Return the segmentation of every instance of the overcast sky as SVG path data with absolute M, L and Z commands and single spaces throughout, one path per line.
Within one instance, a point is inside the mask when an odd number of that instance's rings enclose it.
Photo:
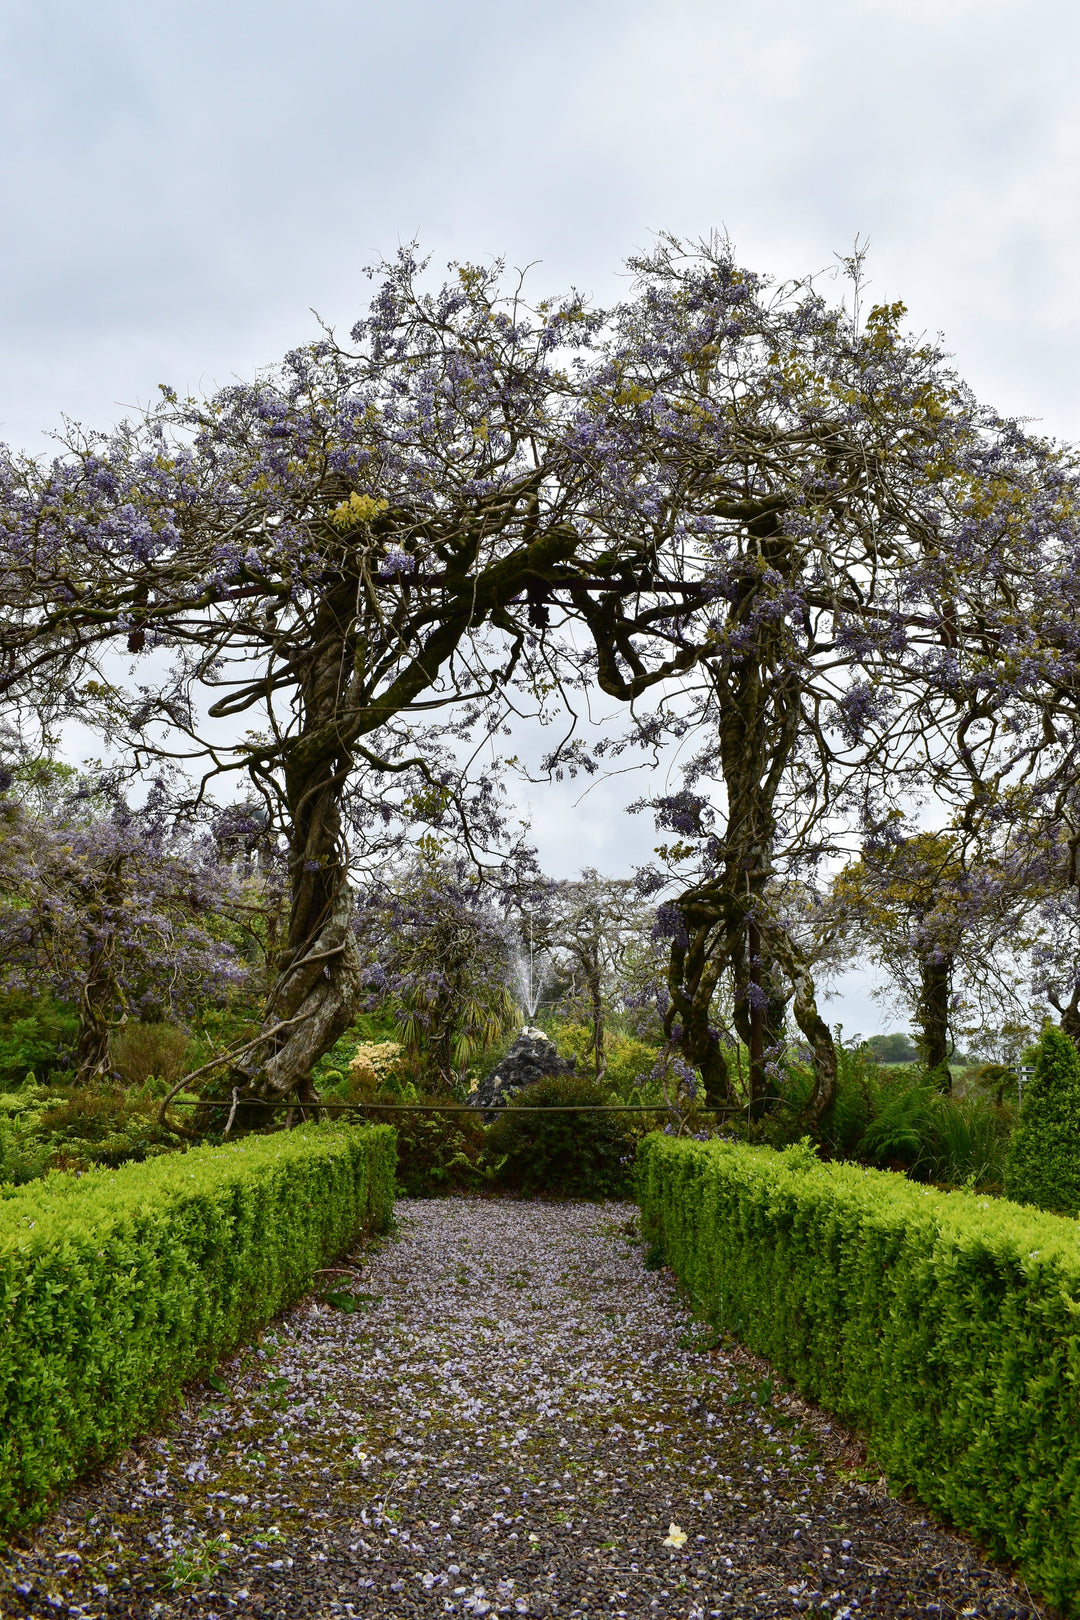
M 346 327 L 365 305 L 364 266 L 416 235 L 437 261 L 503 255 L 515 266 L 538 260 L 535 285 L 555 289 L 573 283 L 602 302 L 618 295 L 620 263 L 660 228 L 695 237 L 725 227 L 746 264 L 782 277 L 822 268 L 869 238 L 872 299 L 905 299 L 917 329 L 943 334 L 959 368 L 985 400 L 1057 437 L 1080 438 L 1080 323 L 1075 288 L 1080 249 L 1079 9 L 1060 0 L 663 0 L 545 0 L 544 5 L 446 0 L 177 0 L 169 7 L 131 0 L 5 0 L 0 12 L 3 260 L 0 264 L 0 438 L 37 450 L 64 413 L 103 426 L 154 395 L 159 381 L 202 391 L 269 362 L 313 333 L 312 309 Z M 586 861 L 619 872 L 647 853 L 653 835 L 620 812 L 621 787 L 596 789 L 576 811 L 567 792 L 533 800 L 535 828 L 549 867 L 567 872 Z M 853 987 L 835 1014 L 868 1030 L 876 1019 Z

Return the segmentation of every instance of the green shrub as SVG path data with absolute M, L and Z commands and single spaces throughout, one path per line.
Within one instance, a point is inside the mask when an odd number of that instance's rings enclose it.
M 442 1196 L 450 1192 L 475 1190 L 486 1184 L 484 1157 L 487 1138 L 481 1115 L 469 1112 L 448 1113 L 445 1108 L 419 1113 L 380 1113 L 374 1109 L 363 1117 L 392 1121 L 397 1132 L 397 1182 L 404 1195 L 410 1197 Z M 408 1099 L 421 1104 L 447 1101 L 421 1095 Z M 391 1101 L 390 1097 L 380 1091 L 380 1100 Z
M 150 1427 L 171 1406 L 184 1382 L 211 1369 L 217 1360 L 304 1292 L 316 1269 L 346 1250 L 363 1230 L 385 1226 L 392 1208 L 395 1137 L 391 1129 L 311 1126 L 81 1177 L 58 1174 L 0 1202 L 0 1522 L 12 1526 L 42 1515 L 52 1493 Z
M 1080 1056 L 1070 1039 L 1060 1030 L 1049 1026 L 1040 1039 L 1034 1077 L 1026 1088 L 1020 1122 L 1010 1144 L 1005 1173 L 1005 1188 L 1010 1199 L 1075 1216 L 1080 1210 Z
M 313 1080 L 319 1093 L 329 1098 L 345 1097 L 346 1100 L 353 1100 L 345 1095 L 347 1087 L 343 1085 L 358 1048 L 371 1038 L 367 1033 L 367 1027 L 376 1021 L 363 1015 L 341 1036 L 331 1049 L 320 1058 L 313 1069 Z M 376 1039 L 388 1038 L 381 1034 Z
M 594 1062 L 593 1030 L 584 1024 L 572 1022 L 559 1024 L 551 1034 L 560 1058 L 573 1061 L 580 1074 L 592 1074 Z
M 895 1486 L 909 1488 L 950 1521 L 978 1535 L 997 1555 L 1017 1560 L 1027 1579 L 1053 1601 L 1080 1613 L 1080 1355 L 1080 1251 L 1075 1223 L 975 1194 L 939 1192 L 897 1176 L 842 1163 L 820 1163 L 803 1144 L 782 1153 L 720 1142 L 700 1143 L 653 1134 L 639 1149 L 639 1190 L 646 1243 L 657 1244 L 705 1315 L 768 1359 L 806 1395 L 866 1430 L 871 1451 Z
M 869 1075 L 878 1068 L 866 1052 L 837 1045 L 838 1069 L 835 1095 L 821 1122 L 817 1138 L 830 1156 L 846 1157 L 855 1154 L 874 1112 L 874 1102 Z M 765 1128 L 769 1142 L 778 1146 L 797 1138 L 806 1129 L 801 1116 L 814 1090 L 814 1074 L 809 1065 L 792 1063 L 790 1067 L 783 1092 L 785 1106 L 777 1109 Z
M 0 998 L 0 1090 L 16 1087 L 31 1075 L 41 1076 L 56 1068 L 63 1069 L 68 1065 L 78 1034 L 78 1018 L 72 1010 L 46 997 L 36 999 L 30 996 L 10 994 Z
M 940 1093 L 922 1077 L 921 1071 L 914 1071 L 878 1088 L 873 1114 L 858 1144 L 858 1155 L 876 1166 L 911 1170 L 921 1164 L 934 1133 L 934 1101 Z
M 19 1092 L 0 1095 L 0 1184 L 24 1184 L 52 1170 L 80 1171 L 102 1166 L 112 1166 L 178 1150 L 178 1139 L 159 1124 L 153 1083 L 126 1092 L 114 1087 L 44 1086 L 25 1081 Z
M 986 1063 L 976 1067 L 969 1075 L 969 1084 L 973 1084 L 982 1093 L 991 1097 L 997 1106 L 1003 1105 L 1007 1094 L 1010 1101 L 1018 1101 L 1018 1078 L 1016 1068 L 1008 1064 L 996 1063 Z
M 959 1185 L 1001 1188 L 1008 1137 L 1014 1121 L 1013 1110 L 976 1091 L 962 1097 L 943 1095 L 919 1067 L 883 1067 L 869 1061 L 867 1050 L 839 1049 L 836 1095 L 815 1136 L 826 1157 L 849 1159 L 906 1173 L 914 1179 Z M 805 1065 L 791 1065 L 785 1080 L 784 1104 L 763 1123 L 761 1134 L 770 1145 L 781 1148 L 805 1130 L 801 1112 L 813 1089 L 813 1074 Z
M 1002 1106 L 995 1107 L 984 1097 L 975 1094 L 960 1098 L 937 1094 L 933 1100 L 933 1130 L 919 1170 L 927 1180 L 957 1186 L 1001 1190 L 1009 1138 L 1015 1119 L 1015 1110 Z
M 590 1106 L 612 1102 L 610 1094 L 593 1080 L 575 1075 L 544 1078 L 524 1088 L 488 1129 L 488 1154 L 497 1167 L 498 1184 L 525 1193 L 547 1192 L 588 1199 L 625 1197 L 631 1185 L 635 1137 L 631 1116 L 614 1113 L 549 1113 L 561 1105 Z M 542 1112 L 526 1112 L 529 1107 Z
M 4 1187 L 14 1187 L 36 1179 L 46 1172 L 51 1151 L 51 1142 L 41 1136 L 40 1121 L 44 1106 L 44 1089 L 32 1082 L 15 1093 L 0 1093 L 0 1197 Z
M 110 1058 L 117 1072 L 132 1085 L 142 1086 L 153 1077 L 163 1080 L 168 1088 L 174 1085 L 184 1072 L 184 1060 L 191 1044 L 189 1035 L 182 1029 L 166 1023 L 148 1023 L 132 1022 L 114 1031 L 110 1041 Z
M 647 1080 L 657 1060 L 659 1048 L 640 1039 L 609 1028 L 605 1034 L 603 1083 L 623 1101 L 627 1100 L 631 1091 Z M 553 1032 L 559 1056 L 574 1061 L 580 1075 L 592 1075 L 594 1070 L 593 1033 L 588 1026 L 581 1024 L 563 1024 Z
M 611 1034 L 606 1055 L 605 1082 L 621 1101 L 628 1101 L 631 1091 L 647 1082 L 659 1056 L 659 1048 L 633 1036 L 616 1033 Z

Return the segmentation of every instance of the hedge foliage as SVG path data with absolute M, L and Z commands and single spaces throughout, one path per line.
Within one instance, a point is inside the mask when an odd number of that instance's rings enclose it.
M 639 1191 L 645 1237 L 660 1249 L 705 1315 L 769 1360 L 810 1398 L 864 1429 L 873 1455 L 895 1486 L 908 1487 L 948 1520 L 980 1537 L 997 1555 L 1014 1559 L 1030 1583 L 1072 1613 L 1080 1613 L 1080 1238 L 1076 1222 L 976 1194 L 939 1192 L 887 1173 L 817 1160 L 807 1143 L 784 1151 L 651 1135 L 639 1150 Z
M 593 1079 L 571 1075 L 542 1077 L 511 1097 L 508 1109 L 497 1116 L 487 1133 L 487 1152 L 496 1169 L 498 1185 L 528 1194 L 543 1192 L 584 1199 L 627 1197 L 631 1189 L 635 1142 L 634 1128 L 626 1114 L 600 1112 L 568 1113 L 554 1111 L 563 1107 L 598 1108 L 613 1101 L 609 1092 Z
M 385 1227 L 393 1207 L 395 1132 L 384 1125 L 364 1129 L 315 1126 L 80 1176 L 55 1174 L 0 1201 L 0 1524 L 16 1526 L 42 1514 L 52 1493 L 153 1425 L 174 1402 L 184 1382 L 201 1373 L 305 1291 L 316 1269 L 343 1252 L 365 1231 Z
M 1005 1171 L 1005 1191 L 1014 1201 L 1073 1216 L 1080 1212 L 1080 1057 L 1071 1039 L 1058 1028 L 1047 1027 L 1040 1040 L 1034 1076 L 1025 1092 L 1020 1123 L 1010 1142 Z
M 399 1192 L 409 1198 L 440 1197 L 458 1191 L 477 1191 L 486 1187 L 489 1179 L 485 1157 L 487 1137 L 482 1118 L 478 1113 L 448 1112 L 435 1105 L 430 1112 L 392 1114 L 397 1137 L 397 1184 Z M 445 1104 L 446 1099 L 417 1096 L 416 1103 Z M 373 1111 L 364 1117 L 375 1119 L 388 1117 Z

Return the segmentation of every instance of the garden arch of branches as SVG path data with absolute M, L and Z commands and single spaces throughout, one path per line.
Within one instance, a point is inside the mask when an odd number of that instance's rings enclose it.
M 576 295 L 530 303 L 524 278 L 462 264 L 438 287 L 409 250 L 377 270 L 370 308 L 345 341 L 329 330 L 267 373 L 200 402 L 167 391 L 145 417 L 105 436 L 71 428 L 47 462 L 6 453 L 0 471 L 0 698 L 8 737 L 47 752 L 75 720 L 101 735 L 118 776 L 151 778 L 180 818 L 230 805 L 236 837 L 279 837 L 288 849 L 288 919 L 258 1035 L 206 1072 L 207 1095 L 313 1105 L 312 1067 L 351 1023 L 362 988 L 353 892 L 420 828 L 452 835 L 480 860 L 500 839 L 498 804 L 465 762 L 517 712 L 584 716 L 595 692 L 627 717 L 620 742 L 570 724 L 546 769 L 601 770 L 612 751 L 648 760 L 677 740 L 681 777 L 647 802 L 668 841 L 638 880 L 669 943 L 664 1026 L 671 1050 L 701 1075 L 709 1103 L 730 1102 L 733 1082 L 714 1010 L 723 993 L 750 1054 L 751 1111 L 769 1107 L 771 1065 L 789 1007 L 813 1060 L 810 1126 L 830 1106 L 837 1052 L 817 1003 L 814 964 L 844 921 L 816 879 L 838 855 L 861 857 L 847 897 L 909 897 L 936 870 L 919 927 L 949 893 L 954 934 L 980 918 L 1008 919 L 1017 895 L 1057 895 L 1065 927 L 1077 904 L 1077 495 L 1074 457 L 976 402 L 936 347 L 904 332 L 902 304 L 859 313 L 858 265 L 847 305 L 831 282 L 776 285 L 740 266 L 723 240 L 687 247 L 667 237 L 633 265 L 634 288 L 619 307 L 595 311 Z M 951 943 L 924 927 L 924 995 L 947 995 Z M 1048 986 L 1073 1034 L 1080 992 L 1069 978 Z M 932 849 L 918 819 L 930 805 L 942 828 Z

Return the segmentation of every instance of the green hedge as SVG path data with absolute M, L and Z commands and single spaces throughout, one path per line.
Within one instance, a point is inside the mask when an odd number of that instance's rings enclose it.
M 386 1125 L 363 1129 L 314 1126 L 85 1175 L 53 1175 L 0 1202 L 0 1523 L 12 1527 L 42 1514 L 52 1493 L 153 1425 L 174 1402 L 184 1382 L 212 1368 L 218 1359 L 306 1291 L 315 1270 L 343 1252 L 362 1232 L 386 1226 L 393 1206 L 395 1133 Z
M 908 1487 L 946 1519 L 978 1536 L 995 1554 L 1015 1560 L 1027 1579 L 1053 1602 L 1080 1614 L 1080 1230 L 1076 1222 L 974 1194 L 937 1192 L 896 1175 L 839 1163 L 821 1164 L 804 1144 L 785 1152 L 651 1136 L 639 1151 L 639 1192 L 645 1237 L 660 1249 L 703 1312 L 769 1360 L 810 1398 L 865 1430 L 873 1456 L 896 1487 Z

